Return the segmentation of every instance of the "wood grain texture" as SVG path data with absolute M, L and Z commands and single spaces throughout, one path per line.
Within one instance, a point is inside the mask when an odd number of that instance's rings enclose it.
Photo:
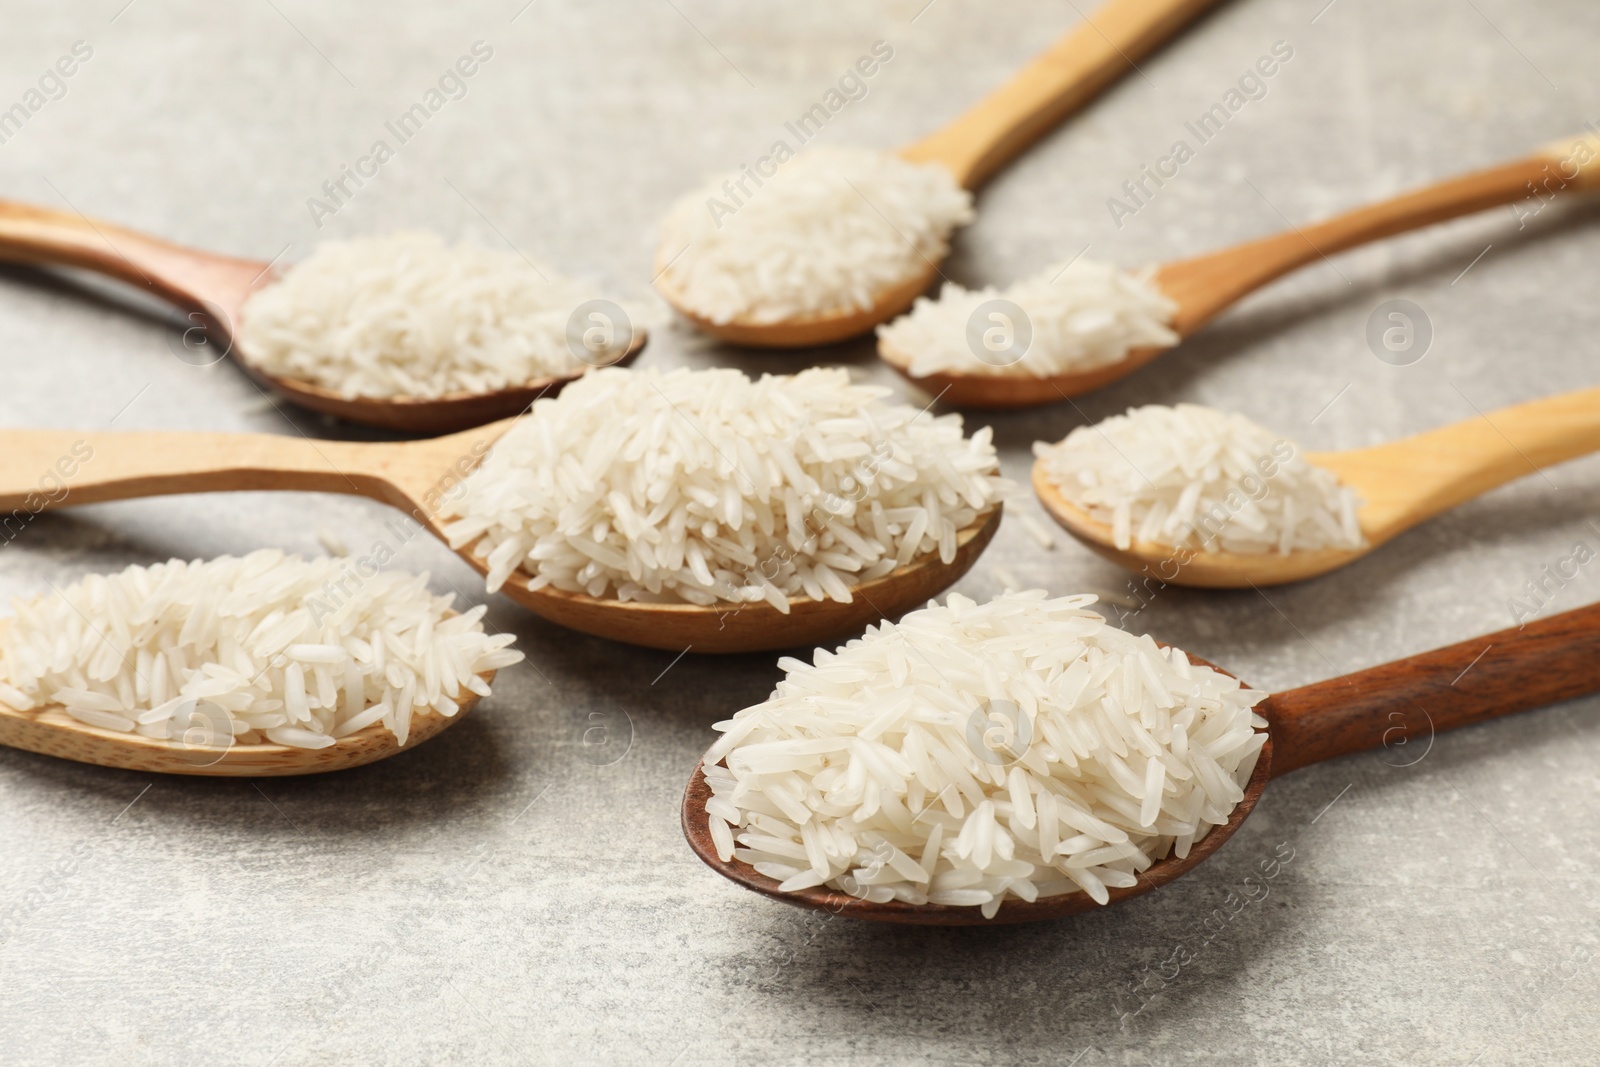
M 1187 260 L 1157 266 L 1154 284 L 1178 305 L 1170 325 L 1181 340 L 1190 337 L 1243 297 L 1292 271 L 1360 245 L 1533 196 L 1536 186 L 1543 190 L 1553 174 L 1573 173 L 1559 188 L 1574 192 L 1600 188 L 1600 166 L 1553 162 L 1553 156 L 1570 162 L 1573 141 L 1564 141 L 1524 159 L 1439 182 L 1335 217 Z M 1146 348 L 1131 350 L 1122 361 L 1087 371 L 1045 376 L 984 373 L 911 376 L 912 354 L 880 346 L 880 356 L 910 381 L 955 406 L 995 409 L 1021 408 L 1058 402 L 1096 390 L 1139 370 L 1170 349 Z
M 25 514 L 81 504 L 190 492 L 295 490 L 364 496 L 395 507 L 444 541 L 440 508 L 444 494 L 470 473 L 514 420 L 425 441 L 376 444 L 327 441 L 264 435 L 188 433 L 83 433 L 47 430 L 0 430 L 0 521 L 15 511 Z M 707 606 L 626 602 L 529 587 L 527 576 L 515 573 L 502 590 L 507 597 L 548 620 L 580 631 L 648 647 L 705 652 L 747 652 L 812 644 L 853 635 L 878 618 L 896 616 L 945 590 L 965 573 L 994 536 L 1003 512 L 997 506 L 958 533 L 956 559 L 945 565 L 933 554 L 863 586 L 850 604 L 797 598 L 787 615 L 767 604 Z M 63 456 L 79 456 L 86 448 L 92 458 L 80 463 L 64 494 L 45 495 L 40 489 L 41 475 L 56 469 Z M 457 553 L 482 574 L 487 564 L 465 548 Z
M 1367 545 L 1356 550 L 1330 549 L 1249 555 L 1182 549 L 1154 542 L 1134 541 L 1127 549 L 1117 547 L 1110 526 L 1097 521 L 1063 495 L 1039 459 L 1032 468 L 1032 485 L 1042 506 L 1063 528 L 1096 553 L 1118 565 L 1169 584 L 1206 588 L 1235 588 L 1282 584 L 1318 576 L 1353 562 L 1416 525 L 1503 484 L 1555 464 L 1600 450 L 1600 387 L 1519 404 L 1379 446 L 1346 452 L 1305 454 L 1306 462 L 1332 471 L 1363 500 L 1357 519 Z
M 245 302 L 253 292 L 277 280 L 271 264 L 191 249 L 105 222 L 40 207 L 0 200 L 0 260 L 39 266 L 63 266 L 96 272 L 134 285 L 188 313 L 219 350 L 232 356 L 251 378 L 304 408 L 354 423 L 411 433 L 438 433 L 458 431 L 516 415 L 540 396 L 552 395 L 584 373 L 539 378 L 514 387 L 483 393 L 457 393 L 435 398 L 383 397 L 347 397 L 310 382 L 276 376 L 261 369 L 237 342 Z M 630 363 L 648 343 L 648 332 L 638 329 L 617 363 Z
M 747 889 L 791 905 L 864 920 L 904 925 L 957 926 L 1038 922 L 1103 908 L 1085 893 L 1075 892 L 1046 897 L 1029 902 L 1014 898 L 1004 901 L 993 919 L 985 918 L 978 906 L 914 905 L 896 901 L 877 903 L 822 886 L 790 893 L 778 890 L 778 882 L 763 875 L 741 860 L 722 861 L 711 838 L 705 803 L 713 795 L 704 778 L 703 761 L 695 765 L 681 804 L 680 823 L 691 850 L 716 872 Z M 1269 735 L 1244 791 L 1245 795 L 1224 823 L 1193 844 L 1186 858 L 1172 856 L 1151 865 L 1132 887 L 1107 889 L 1110 905 L 1153 891 L 1188 872 L 1218 850 L 1251 813 L 1272 774 L 1273 740 Z M 1214 667 L 1199 657 L 1190 656 L 1191 662 Z

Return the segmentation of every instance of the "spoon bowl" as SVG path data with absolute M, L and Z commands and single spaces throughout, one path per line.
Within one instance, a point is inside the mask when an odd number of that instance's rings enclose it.
M 296 490 L 365 496 L 397 508 L 443 541 L 442 505 L 516 420 L 506 420 L 462 433 L 420 441 L 373 444 L 245 434 L 167 433 L 83 433 L 24 430 L 0 431 L 0 514 L 17 511 L 30 516 L 48 508 L 176 493 L 245 490 Z M 502 589 L 506 596 L 551 622 L 597 636 L 665 650 L 728 653 L 772 650 L 847 637 L 880 618 L 896 616 L 922 604 L 958 580 L 972 565 L 997 531 L 1004 510 L 996 505 L 958 532 L 955 557 L 947 564 L 932 553 L 855 589 L 851 602 L 794 598 L 786 615 L 767 603 L 710 605 L 641 603 L 530 587 L 528 575 L 516 571 Z M 70 484 L 63 495 L 38 492 L 42 472 L 56 472 Z M 465 548 L 457 553 L 480 574 L 488 574 L 487 562 Z M 68 458 L 88 454 L 91 459 L 62 466 Z
M 190 347 L 189 335 L 197 333 L 223 357 L 232 353 L 249 378 L 311 411 L 363 425 L 410 433 L 450 433 L 518 414 L 540 396 L 552 395 L 587 370 L 532 380 L 513 387 L 481 393 L 455 393 L 433 398 L 397 397 L 348 397 L 311 382 L 269 374 L 254 364 L 235 342 L 248 297 L 278 280 L 272 264 L 190 249 L 113 224 L 26 204 L 0 201 L 0 260 L 39 266 L 60 266 L 87 270 L 112 277 L 144 290 L 178 308 L 194 326 L 184 332 L 184 347 Z M 631 363 L 648 341 L 643 328 L 634 330 L 628 348 L 614 363 Z
M 1267 738 L 1240 800 L 1225 822 L 1194 843 L 1186 857 L 1168 856 L 1137 875 L 1136 886 L 1107 890 L 1112 905 L 1159 888 L 1190 871 L 1221 848 L 1256 807 L 1268 782 L 1298 769 L 1335 758 L 1381 748 L 1404 766 L 1425 758 L 1437 733 L 1600 691 L 1600 605 L 1592 605 L 1373 668 L 1272 695 L 1255 708 L 1268 721 Z M 741 860 L 722 861 L 711 838 L 705 804 L 712 794 L 698 762 L 684 794 L 680 821 L 692 851 L 713 870 L 745 888 L 792 905 L 865 920 L 911 925 L 948 926 L 1041 921 L 1102 908 L 1081 891 L 1034 900 L 1005 899 L 993 919 L 985 919 L 979 907 L 868 901 L 825 886 L 787 893 Z M 1424 754 L 1413 758 L 1405 746 L 1415 741 Z M 1196 656 L 1191 661 L 1215 667 Z
M 1035 493 L 1047 513 L 1070 534 L 1100 556 L 1128 570 L 1149 574 L 1162 583 L 1205 588 L 1242 588 L 1282 584 L 1313 578 L 1354 562 L 1415 525 L 1509 481 L 1540 471 L 1543 467 L 1600 450 L 1600 387 L 1527 402 L 1383 445 L 1345 452 L 1305 454 L 1306 463 L 1331 471 L 1362 500 L 1356 518 L 1365 542 L 1360 548 L 1249 554 L 1209 551 L 1136 540 L 1125 547 L 1117 546 L 1113 530 L 1067 498 L 1050 477 L 1042 459 L 1034 462 L 1031 479 Z

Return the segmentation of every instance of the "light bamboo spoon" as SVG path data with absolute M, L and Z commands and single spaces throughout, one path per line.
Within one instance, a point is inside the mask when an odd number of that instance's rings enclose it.
M 371 498 L 402 510 L 443 540 L 438 517 L 442 500 L 478 463 L 514 420 L 436 439 L 390 444 L 348 443 L 279 436 L 196 433 L 84 433 L 44 430 L 0 430 L 0 516 L 16 510 L 25 515 L 63 506 L 190 492 L 285 490 L 341 493 Z M 704 653 L 761 651 L 827 642 L 857 633 L 868 624 L 916 608 L 954 583 L 970 568 L 998 528 L 1002 510 L 998 505 L 958 533 L 955 557 L 947 566 L 934 553 L 856 588 L 851 603 L 795 598 L 787 615 L 765 602 L 711 606 L 626 602 L 545 588 L 531 589 L 526 572 L 515 572 L 502 588 L 506 596 L 544 618 L 579 631 L 647 647 Z M 52 500 L 39 487 L 41 474 L 85 444 L 94 450 L 62 497 Z M 488 574 L 487 562 L 464 548 L 458 554 L 481 574 Z
M 1214 828 L 1181 859 L 1171 855 L 1146 869 L 1133 887 L 1108 890 L 1111 904 L 1155 890 L 1189 871 L 1218 850 L 1249 816 L 1269 781 L 1309 765 L 1381 747 L 1389 749 L 1394 766 L 1410 766 L 1426 756 L 1437 733 L 1600 691 L 1600 606 L 1589 606 L 1352 674 L 1272 695 L 1256 708 L 1269 721 L 1269 735 L 1239 803 L 1225 824 Z M 712 796 L 698 764 L 684 796 L 681 823 L 691 848 L 710 868 L 744 887 L 786 903 L 860 919 L 912 925 L 976 925 L 1047 920 L 1102 908 L 1082 891 L 1040 898 L 1031 903 L 1007 898 L 993 919 L 984 919 L 978 907 L 875 903 L 823 886 L 789 894 L 741 860 L 721 861 L 711 838 L 704 804 Z
M 249 296 L 277 280 L 271 264 L 186 248 L 106 222 L 26 204 L 0 200 L 0 261 L 83 269 L 124 281 L 185 311 L 198 341 L 200 333 L 222 352 L 232 354 L 242 307 Z M 438 433 L 466 429 L 518 414 L 540 396 L 552 395 L 579 374 L 538 379 L 515 387 L 484 393 L 457 393 L 437 398 L 347 397 L 310 382 L 266 374 L 240 355 L 236 361 L 251 378 L 307 409 L 359 424 L 412 433 Z M 616 362 L 623 365 L 635 359 L 648 339 L 643 329 L 635 329 L 628 349 Z
M 1163 583 L 1210 588 L 1232 588 L 1281 584 L 1318 576 L 1353 562 L 1413 526 L 1514 479 L 1600 449 L 1600 387 L 1527 402 L 1375 447 L 1343 452 L 1305 454 L 1306 462 L 1333 472 L 1364 501 L 1356 517 L 1367 544 L 1357 549 L 1329 549 L 1255 555 L 1197 551 L 1138 540 L 1125 549 L 1116 547 L 1111 529 L 1065 498 L 1046 473 L 1042 459 L 1035 462 L 1031 481 L 1043 507 L 1061 526 L 1099 555 L 1132 571 L 1150 573 Z
M 1004 85 L 942 129 L 897 151 L 897 155 L 914 163 L 937 163 L 949 170 L 960 186 L 972 191 L 1049 130 L 1089 102 L 1109 85 L 1136 68 L 1135 64 L 1221 0 L 1108 0 Z M 663 271 L 684 250 L 662 247 L 656 255 L 657 286 L 671 305 L 703 331 L 728 342 L 758 347 L 803 347 L 832 343 L 860 335 L 905 310 L 939 273 L 933 262 L 876 295 L 872 307 L 811 314 L 771 324 L 740 319 L 717 324 L 691 311 Z
M 1179 306 L 1169 325 L 1181 340 L 1190 337 L 1239 300 L 1285 274 L 1354 247 L 1447 220 L 1536 196 L 1547 197 L 1556 191 L 1592 191 L 1600 188 L 1600 138 L 1587 136 L 1552 143 L 1526 158 L 1438 183 L 1315 223 L 1188 260 L 1158 266 L 1153 283 Z M 980 408 L 1016 408 L 1053 403 L 1099 389 L 1139 369 L 1172 348 L 1149 347 L 1132 350 L 1121 361 L 1088 370 L 1045 376 L 943 373 L 914 377 L 908 372 L 914 354 L 880 345 L 880 356 L 906 378 L 951 405 Z
M 0 745 L 90 764 L 154 773 L 230 777 L 269 777 L 305 775 L 358 767 L 413 749 L 466 716 L 479 702 L 478 693 L 463 692 L 457 713 L 449 718 L 436 713 L 414 716 L 404 748 L 380 721 L 321 749 L 305 749 L 271 743 L 235 744 L 220 716 L 211 722 L 204 714 L 179 743 L 90 726 L 72 717 L 59 706 L 24 712 L 0 703 Z M 492 683 L 495 671 L 480 674 L 485 683 Z

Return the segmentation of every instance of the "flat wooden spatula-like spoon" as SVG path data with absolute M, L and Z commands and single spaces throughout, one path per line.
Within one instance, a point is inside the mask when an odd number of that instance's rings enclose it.
M 1091 12 L 1064 37 L 997 90 L 942 129 L 897 151 L 910 162 L 941 164 L 967 189 L 975 189 L 1051 128 L 1088 103 L 1105 88 L 1136 68 L 1135 64 L 1221 0 L 1109 0 Z M 771 323 L 740 320 L 717 324 L 690 310 L 663 271 L 683 250 L 663 247 L 657 254 L 658 289 L 677 310 L 707 333 L 732 343 L 761 347 L 803 347 L 836 342 L 864 334 L 903 311 L 929 286 L 939 271 L 933 262 L 876 295 L 869 309 L 824 312 Z
M 265 435 L 192 433 L 85 433 L 39 430 L 0 430 L 0 514 L 23 522 L 47 508 L 188 492 L 287 490 L 340 493 L 368 497 L 400 509 L 443 540 L 439 519 L 441 503 L 515 420 L 507 421 L 436 439 L 392 444 L 351 443 Z M 851 635 L 881 618 L 898 616 L 948 588 L 968 570 L 997 530 L 1002 512 L 998 505 L 958 533 L 954 560 L 945 565 L 936 554 L 918 559 L 887 575 L 855 587 L 852 602 L 793 598 L 787 615 L 766 602 L 704 606 L 682 603 L 625 602 L 530 586 L 528 576 L 519 570 L 504 585 L 504 594 L 545 619 L 576 630 L 629 643 L 679 652 L 724 653 L 770 650 L 826 642 Z M 41 475 L 52 472 L 61 457 L 82 455 L 85 448 L 93 451 L 62 492 L 45 493 L 40 487 Z M 487 562 L 464 548 L 459 554 L 482 575 L 488 572 Z
M 1194 258 L 1162 265 L 1155 270 L 1154 284 L 1179 306 L 1169 325 L 1183 340 L 1193 335 L 1228 308 L 1257 289 L 1298 268 L 1373 241 L 1487 209 L 1537 197 L 1540 203 L 1555 193 L 1600 190 L 1600 137 L 1582 137 L 1551 143 L 1525 159 L 1450 179 L 1319 222 Z M 1171 349 L 1152 346 L 1133 350 L 1118 362 L 1088 370 L 1044 376 L 989 373 L 938 373 L 914 378 L 909 372 L 914 354 L 880 344 L 880 356 L 905 377 L 954 406 L 1005 409 L 1053 403 L 1099 389 L 1141 368 Z
M 1207 588 L 1237 588 L 1280 584 L 1311 578 L 1349 564 L 1419 523 L 1510 481 L 1600 449 L 1600 387 L 1523 403 L 1382 445 L 1353 451 L 1305 454 L 1307 463 L 1332 471 L 1364 501 L 1356 516 L 1366 543 L 1360 548 L 1243 554 L 1182 548 L 1135 540 L 1125 549 L 1117 547 L 1112 530 L 1066 498 L 1047 474 L 1043 459 L 1036 460 L 1031 481 L 1043 507 L 1066 530 L 1102 557 L 1135 572 L 1148 572 L 1164 583 Z
M 1386 746 L 1407 766 L 1424 757 L 1435 733 L 1542 706 L 1600 690 L 1600 605 L 1593 605 L 1356 673 L 1272 695 L 1256 709 L 1269 721 L 1268 737 L 1241 800 L 1225 824 L 1214 828 L 1181 859 L 1173 856 L 1151 865 L 1132 887 L 1108 890 L 1113 904 L 1158 888 L 1189 871 L 1219 849 L 1251 813 L 1269 780 L 1311 764 Z M 993 919 L 984 919 L 978 907 L 874 903 L 824 886 L 788 894 L 741 860 L 722 861 L 711 838 L 704 804 L 711 794 L 698 764 L 683 798 L 682 825 L 692 850 L 714 870 L 748 889 L 791 904 L 855 918 L 912 925 L 969 925 L 1039 921 L 1097 909 L 1099 905 L 1081 891 L 1034 900 L 1006 899 Z
M 41 207 L 0 200 L 0 261 L 83 269 L 127 282 L 181 309 L 219 350 L 230 353 L 249 376 L 305 408 L 359 424 L 412 433 L 439 433 L 465 429 L 516 415 L 540 396 L 551 395 L 580 374 L 535 380 L 510 388 L 484 393 L 459 393 L 436 398 L 378 397 L 347 397 L 310 382 L 266 374 L 237 351 L 236 337 L 245 301 L 257 290 L 277 281 L 271 264 L 191 249 L 109 223 Z M 636 328 L 626 352 L 615 362 L 630 363 L 645 346 L 646 333 Z

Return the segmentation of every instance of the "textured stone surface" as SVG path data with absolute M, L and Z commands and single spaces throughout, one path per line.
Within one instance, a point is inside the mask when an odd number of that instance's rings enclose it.
M 1240 835 L 1199 871 L 1157 895 L 1077 920 L 1032 929 L 897 930 L 823 920 L 744 893 L 702 868 L 679 839 L 677 797 L 714 721 L 767 694 L 776 657 L 680 660 L 561 632 L 496 601 L 489 622 L 517 632 L 530 657 L 469 720 L 409 756 L 319 781 L 176 781 L 0 752 L 0 1059 L 7 1063 L 1217 1063 L 1525 1064 L 1590 1061 L 1597 1036 L 1596 857 L 1600 852 L 1600 701 L 1588 700 L 1440 738 L 1414 767 L 1367 756 L 1304 771 L 1274 785 Z M 516 248 L 644 297 L 656 218 L 702 172 L 753 159 L 878 38 L 896 55 L 824 135 L 831 141 L 888 145 L 922 134 L 978 96 L 1070 24 L 1072 5 L 908 0 L 871 4 L 597 3 L 520 2 L 364 5 L 143 0 L 47 5 L 0 2 L 0 108 L 8 107 L 79 38 L 94 57 L 0 151 L 0 195 L 78 210 L 237 255 L 298 259 L 322 238 L 414 225 Z M 1600 119 L 1599 8 L 1582 1 L 1235 0 L 997 178 L 946 270 L 962 282 L 1005 281 L 1081 251 L 1129 265 L 1197 253 L 1519 153 Z M 1029 444 L 1140 402 L 1194 400 L 1239 410 L 1316 449 L 1363 445 L 1594 381 L 1596 211 L 1558 203 L 1521 230 L 1506 209 L 1337 258 L 1267 289 L 1153 370 L 1073 405 L 993 419 L 1012 475 L 1026 474 Z M 1506 487 L 1327 579 L 1262 594 L 1165 592 L 1129 622 L 1269 687 L 1292 686 L 1510 625 L 1509 597 L 1580 538 L 1593 545 L 1600 463 L 1576 462 Z M 174 359 L 162 319 L 125 295 L 0 267 L 0 425 L 219 429 L 350 437 L 360 432 L 270 408 L 231 365 L 197 369 Z M 227 495 L 97 506 L 43 518 L 0 552 L 0 594 L 33 593 L 95 569 L 271 546 L 316 553 L 319 526 L 359 549 L 382 535 L 383 508 L 336 497 Z M 319 233 L 304 203 L 479 38 L 495 49 L 481 73 Z M 1232 123 L 1119 229 L 1104 203 L 1280 39 L 1296 54 Z M 1116 593 L 1126 579 L 1069 541 L 1043 552 L 1014 517 L 960 590 L 985 598 L 1007 582 Z M 672 327 L 657 331 L 644 362 L 782 369 L 837 359 L 890 382 L 865 343 L 788 356 L 741 354 Z M 1395 296 L 1423 306 L 1437 331 L 1431 352 L 1405 368 L 1379 362 L 1362 339 L 1370 310 Z M 1208 942 L 1197 925 L 1281 845 L 1293 861 Z M 471 573 L 437 544 L 417 539 L 400 560 L 475 600 Z M 1557 596 L 1553 611 L 1600 597 L 1600 575 L 1587 569 Z

